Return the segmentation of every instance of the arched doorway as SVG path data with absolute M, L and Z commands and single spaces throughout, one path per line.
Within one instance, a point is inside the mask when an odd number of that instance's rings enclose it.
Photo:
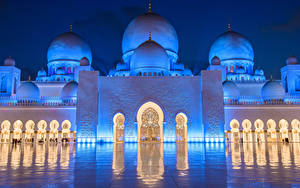
M 179 113 L 178 115 L 177 113 L 176 120 L 176 141 L 181 142 L 186 142 L 187 140 L 187 118 L 185 114 L 183 113 Z
M 125 125 L 124 127 L 125 119 L 125 118 L 123 114 L 122 113 L 118 113 L 114 116 L 113 121 L 114 125 L 113 126 L 113 142 L 124 142 L 124 131 Z
M 250 120 L 246 119 L 242 121 L 243 133 L 243 142 L 252 142 L 252 130 L 251 128 L 252 124 Z
M 276 142 L 277 140 L 277 134 L 276 127 L 276 123 L 273 119 L 269 119 L 267 122 L 267 141 L 270 142 Z
M 140 107 L 137 114 L 138 130 L 138 142 L 149 142 L 147 141 L 154 142 L 163 142 L 163 122 L 164 118 L 162 109 L 156 104 L 152 102 L 147 102 Z
M 299 142 L 300 138 L 299 140 L 300 136 L 299 138 L 300 128 L 300 123 L 298 119 L 294 119 L 294 121 L 293 119 L 291 123 L 292 127 L 292 132 L 293 142 Z
M 70 130 L 71 126 L 71 122 L 68 120 L 64 120 L 62 123 L 62 142 L 70 142 L 71 140 L 71 134 Z
M 288 142 L 289 140 L 289 136 L 288 125 L 289 125 L 287 121 L 288 120 L 282 119 L 279 121 L 280 132 L 281 134 L 281 140 L 284 142 Z
M 265 142 L 264 129 L 264 123 L 261 119 L 257 119 L 254 123 L 255 129 L 255 142 Z
M 240 139 L 239 123 L 238 120 L 234 119 L 233 120 L 232 119 L 230 123 L 231 131 L 231 142 L 233 142 L 238 143 Z

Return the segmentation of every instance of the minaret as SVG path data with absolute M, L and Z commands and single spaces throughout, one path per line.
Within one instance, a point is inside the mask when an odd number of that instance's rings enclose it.
M 151 0 L 149 0 L 148 9 L 148 13 L 152 13 L 152 9 Z

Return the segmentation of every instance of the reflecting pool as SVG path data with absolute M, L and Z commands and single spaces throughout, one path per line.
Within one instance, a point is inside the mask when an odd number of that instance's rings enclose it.
M 238 144 L 230 143 L 226 144 L 222 143 L 156 143 L 96 144 L 76 144 L 46 143 L 44 144 L 21 144 L 17 145 L 7 144 L 0 144 L 0 187 L 6 186 L 59 187 L 84 187 L 170 187 L 275 187 L 289 186 L 294 187 L 300 187 L 300 143 L 246 143 Z

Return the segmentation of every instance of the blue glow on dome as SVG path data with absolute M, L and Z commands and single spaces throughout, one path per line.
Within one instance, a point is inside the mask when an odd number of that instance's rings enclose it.
M 212 45 L 210 49 L 209 56 L 209 62 L 211 63 L 212 58 L 215 56 L 219 57 L 221 61 L 222 65 L 222 61 L 231 60 L 245 60 L 252 61 L 253 63 L 254 57 L 254 51 L 252 46 L 250 42 L 247 38 L 240 34 L 236 32 L 232 31 L 227 31 L 229 32 L 224 33 L 218 37 Z
M 92 61 L 92 54 L 90 46 L 79 36 L 76 34 L 72 32 L 68 32 L 60 35 L 55 38 L 50 45 L 48 49 L 48 53 L 47 55 L 48 59 L 48 63 L 55 61 L 75 61 L 79 63 L 82 58 L 85 57 L 89 60 L 90 64 Z
M 152 39 L 164 48 L 170 56 L 177 56 L 171 59 L 177 60 L 178 46 L 178 40 L 176 31 L 172 25 L 164 18 L 157 14 L 153 13 L 146 13 L 136 18 L 130 22 L 125 31 L 123 37 L 122 46 L 122 50 L 124 55 L 123 57 L 126 62 L 127 55 L 131 57 L 132 53 L 129 53 L 134 50 L 143 43 L 148 40 L 148 33 L 151 32 L 152 34 Z

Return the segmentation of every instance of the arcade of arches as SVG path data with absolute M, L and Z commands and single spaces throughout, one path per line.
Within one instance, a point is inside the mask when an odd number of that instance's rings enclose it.
M 277 141 L 286 142 L 300 142 L 300 122 L 298 119 L 294 119 L 289 123 L 286 119 L 281 119 L 278 123 L 278 127 L 275 120 L 270 119 L 265 122 L 260 119 L 258 119 L 253 122 L 253 127 L 251 120 L 245 119 L 241 122 L 242 126 L 240 126 L 240 122 L 233 118 L 230 122 L 230 131 L 225 131 L 225 136 L 228 141 L 237 143 L 240 142 L 279 142 Z

